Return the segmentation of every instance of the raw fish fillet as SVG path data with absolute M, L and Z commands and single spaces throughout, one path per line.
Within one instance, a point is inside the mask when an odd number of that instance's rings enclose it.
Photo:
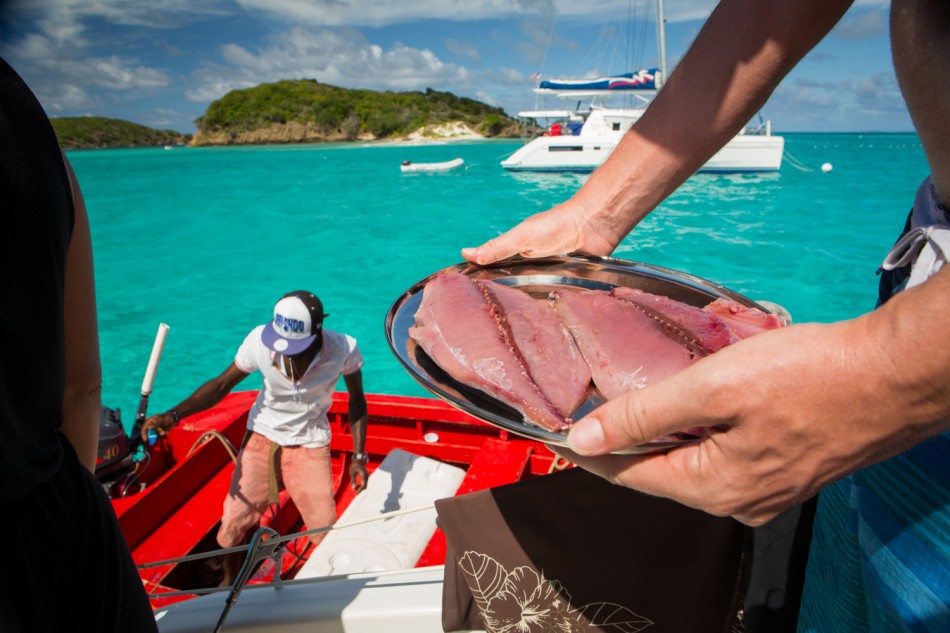
M 555 309 L 573 336 L 590 367 L 594 383 L 607 400 L 616 398 L 633 389 L 643 388 L 677 372 L 697 361 L 703 352 L 698 348 L 691 347 L 686 339 L 647 314 L 635 304 L 599 290 L 579 291 L 564 290 L 552 293 L 555 298 Z
M 529 375 L 563 418 L 569 418 L 587 397 L 591 379 L 591 373 L 574 340 L 548 301 L 535 299 L 523 291 L 494 282 L 475 282 L 482 285 L 497 308 L 502 323 L 506 323 L 511 335 L 511 344 L 523 361 Z
M 725 298 L 719 298 L 707 305 L 703 309 L 721 318 L 739 340 L 769 330 L 783 327 L 784 323 L 778 316 L 764 312 L 755 308 L 747 307 Z
M 724 320 L 712 312 L 663 296 L 653 294 L 637 289 L 619 286 L 611 291 L 612 296 L 632 302 L 661 323 L 666 322 L 681 329 L 682 336 L 708 353 L 713 353 L 738 340 Z
M 544 316 L 543 309 L 554 311 L 519 290 L 491 282 L 476 281 L 460 273 L 445 273 L 428 282 L 409 334 L 441 369 L 458 381 L 482 391 L 515 408 L 530 422 L 548 430 L 561 431 L 568 425 L 568 416 L 586 395 L 590 375 L 576 349 L 572 352 L 573 339 L 560 333 L 564 328 L 557 320 Z M 558 372 L 547 365 L 556 358 Z M 579 393 L 583 384 L 584 394 Z

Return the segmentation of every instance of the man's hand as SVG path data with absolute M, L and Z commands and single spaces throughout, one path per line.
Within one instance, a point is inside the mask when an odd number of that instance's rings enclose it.
M 750 526 L 765 523 L 785 509 L 814 495 L 820 488 L 864 466 L 882 460 L 912 443 L 914 431 L 906 423 L 908 393 L 894 387 L 892 365 L 870 344 L 866 319 L 829 325 L 797 325 L 756 335 L 726 348 L 653 385 L 608 402 L 575 424 L 568 439 L 571 450 L 557 449 L 559 455 L 611 481 L 718 515 L 731 516 Z M 641 456 L 609 454 L 693 427 L 702 427 L 707 432 L 702 439 L 661 454 Z
M 351 462 L 349 469 L 349 473 L 352 487 L 356 492 L 360 492 L 366 488 L 368 477 L 368 471 L 364 462 L 353 459 Z
M 157 414 L 148 418 L 142 426 L 140 434 L 143 442 L 148 442 L 148 431 L 154 429 L 156 433 L 159 437 L 164 437 L 170 430 L 176 426 L 176 419 L 170 412 Z
M 547 211 L 533 215 L 505 233 L 475 248 L 463 248 L 461 254 L 467 260 L 478 265 L 486 265 L 516 255 L 532 258 L 581 252 L 591 255 L 609 255 L 624 236 L 626 228 L 604 213 L 593 216 L 579 203 L 570 200 Z

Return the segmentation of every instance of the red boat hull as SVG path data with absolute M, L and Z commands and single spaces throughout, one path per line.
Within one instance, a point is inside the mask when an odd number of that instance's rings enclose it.
M 218 549 L 215 538 L 234 465 L 232 456 L 245 436 L 248 411 L 258 393 L 254 391 L 232 393 L 213 409 L 186 419 L 165 438 L 151 447 L 135 475 L 125 483 L 126 495 L 112 502 L 136 563 L 142 565 Z M 458 495 L 549 473 L 558 465 L 557 457 L 540 442 L 525 439 L 480 421 L 437 399 L 371 394 L 367 396 L 369 417 L 365 450 L 371 456 L 368 465 L 371 474 L 390 451 L 396 448 L 458 466 L 466 470 Z M 178 595 L 162 598 L 161 593 L 186 591 L 216 584 L 214 564 L 207 560 L 142 568 L 142 578 L 156 608 L 189 597 Z M 329 415 L 332 432 L 331 448 L 337 513 L 341 515 L 355 496 L 348 474 L 353 445 L 347 412 L 347 393 L 336 393 Z M 261 522 L 283 535 L 304 529 L 299 514 L 285 491 Z M 281 577 L 291 579 L 313 549 L 306 537 L 295 540 L 283 555 Z M 445 561 L 445 538 L 437 529 L 416 566 L 440 565 Z M 273 573 L 272 565 L 257 572 L 255 580 L 268 580 Z

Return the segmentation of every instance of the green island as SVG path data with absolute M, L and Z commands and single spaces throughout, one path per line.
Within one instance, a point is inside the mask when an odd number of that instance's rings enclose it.
M 231 92 L 210 104 L 205 114 L 196 121 L 195 145 L 360 141 L 415 138 L 489 137 L 517 137 L 521 135 L 519 124 L 501 109 L 470 99 L 430 89 L 424 91 L 398 92 L 340 88 L 313 80 L 285 80 Z
M 55 118 L 51 120 L 61 145 L 67 149 L 174 145 L 187 144 L 195 146 L 402 140 L 414 141 L 477 138 L 518 138 L 525 132 L 518 121 L 508 116 L 503 110 L 472 99 L 434 90 L 399 92 L 341 88 L 311 80 L 284 80 L 230 92 L 209 105 L 205 113 L 195 121 L 197 130 L 193 137 L 169 130 L 157 130 L 123 120 L 94 117 Z
M 63 117 L 61 118 L 52 118 L 51 122 L 59 143 L 65 149 L 79 149 L 179 145 L 189 143 L 192 136 L 169 130 L 158 130 L 124 120 L 99 117 Z

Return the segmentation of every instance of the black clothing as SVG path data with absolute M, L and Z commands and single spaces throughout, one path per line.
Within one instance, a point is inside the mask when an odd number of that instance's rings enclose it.
M 4 633 L 63 633 L 77 631 L 123 633 L 158 632 L 144 588 L 108 499 L 100 483 L 81 463 L 66 436 L 58 434 L 63 457 L 60 467 L 53 476 L 14 501 L 5 503 L 0 523 L 0 542 L 4 542 L 3 572 L 0 576 L 0 630 Z
M 66 255 L 73 224 L 73 206 L 66 169 L 52 127 L 32 93 L 7 64 L 0 59 L 0 241 L 0 417 L 0 502 L 11 501 L 51 476 L 62 458 L 57 433 L 61 427 L 64 372 L 63 298 Z
M 4 543 L 3 572 L 0 576 L 0 630 L 4 633 L 78 631 L 152 632 L 158 631 L 145 592 L 111 505 L 101 485 L 81 463 L 68 439 L 62 434 L 65 375 L 64 298 L 67 252 L 74 224 L 74 208 L 68 174 L 55 134 L 38 101 L 14 71 L 0 58 L 0 272 L 0 505 L 0 542 Z

